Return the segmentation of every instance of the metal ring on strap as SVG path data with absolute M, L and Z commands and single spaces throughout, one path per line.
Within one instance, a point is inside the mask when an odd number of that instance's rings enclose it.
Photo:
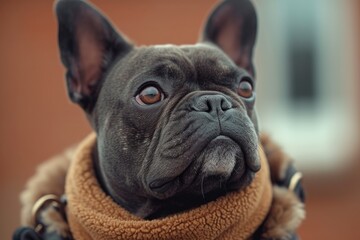
M 43 196 L 35 202 L 31 212 L 32 214 L 32 218 L 35 224 L 35 230 L 38 234 L 44 230 L 44 225 L 41 223 L 40 218 L 40 211 L 49 206 L 56 208 L 62 211 L 62 207 L 63 203 L 61 201 L 59 197 L 53 194 L 49 194 Z
M 302 178 L 303 176 L 301 172 L 296 172 L 291 178 L 290 183 L 288 188 L 290 191 L 294 191 L 297 185 Z

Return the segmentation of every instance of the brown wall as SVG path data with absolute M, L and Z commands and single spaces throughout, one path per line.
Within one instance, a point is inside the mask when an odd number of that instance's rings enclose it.
M 77 142 L 88 133 L 90 129 L 80 109 L 69 102 L 65 93 L 63 77 L 64 71 L 60 63 L 57 45 L 56 24 L 52 9 L 52 1 L 38 0 L 34 1 L 24 0 L 0 1 L 0 137 L 0 239 L 9 239 L 13 230 L 19 223 L 19 208 L 18 195 L 27 180 L 34 172 L 36 165 L 73 143 Z M 196 41 L 202 23 L 209 10 L 217 0 L 183 0 L 179 1 L 157 0 L 148 1 L 132 0 L 113 1 L 107 0 L 94 0 L 93 2 L 106 12 L 122 31 L 139 44 L 151 44 L 172 43 L 177 44 L 192 43 Z M 360 212 L 358 201 L 358 192 L 342 194 L 346 197 L 347 211 L 342 211 L 341 199 L 337 198 L 332 190 L 328 190 L 328 194 L 317 195 L 318 189 L 309 182 L 308 207 L 310 211 L 308 219 L 301 231 L 304 239 L 352 239 L 340 237 L 347 232 L 349 237 L 359 233 L 354 224 L 358 224 Z M 345 220 L 352 216 L 350 223 Z

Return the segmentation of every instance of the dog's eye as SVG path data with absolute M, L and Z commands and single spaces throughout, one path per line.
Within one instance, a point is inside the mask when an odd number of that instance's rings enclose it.
M 149 87 L 145 87 L 135 98 L 137 102 L 141 105 L 149 105 L 154 104 L 163 100 L 164 99 L 164 95 L 160 89 L 156 87 L 152 86 L 147 86 Z
M 253 93 L 253 87 L 250 81 L 252 81 L 251 80 L 247 78 L 243 78 L 240 83 L 238 88 L 237 92 L 241 97 L 248 98 L 252 97 Z

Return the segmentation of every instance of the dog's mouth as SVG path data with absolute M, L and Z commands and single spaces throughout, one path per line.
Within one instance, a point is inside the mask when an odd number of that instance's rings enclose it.
M 255 173 L 259 170 L 259 166 L 252 164 L 251 158 L 258 158 L 257 151 L 250 153 L 244 151 L 238 141 L 230 136 L 220 134 L 209 140 L 198 154 L 194 154 L 194 159 L 181 171 L 175 176 L 160 176 L 163 174 L 159 171 L 158 177 L 148 182 L 148 188 L 151 192 L 153 196 L 159 199 L 166 199 L 177 195 L 198 196 L 204 199 L 208 196 L 219 196 L 231 191 L 237 190 L 250 183 Z
M 223 176 L 225 178 L 229 177 L 235 166 L 235 151 L 227 152 L 222 146 L 230 146 L 230 148 L 235 149 L 237 148 L 235 143 L 231 138 L 221 135 L 212 139 L 202 152 L 204 153 L 200 155 L 201 160 L 197 160 L 203 164 L 199 165 L 197 175 L 200 174 L 205 175 L 208 177 L 219 175 Z M 163 193 L 167 191 L 175 180 L 188 172 L 193 168 L 196 168 L 191 163 L 179 176 L 173 177 L 168 177 L 157 179 L 153 181 L 149 184 L 150 189 L 157 192 Z

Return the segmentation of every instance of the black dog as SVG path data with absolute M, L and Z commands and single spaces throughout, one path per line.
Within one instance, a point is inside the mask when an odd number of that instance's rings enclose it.
M 181 46 L 167 45 L 135 47 L 124 35 L 116 31 L 105 17 L 91 5 L 81 0 L 59 0 L 55 6 L 59 24 L 59 43 L 62 61 L 67 70 L 66 77 L 67 88 L 70 99 L 81 106 L 97 135 L 97 147 L 93 155 L 97 177 L 104 191 L 129 212 L 146 219 L 152 219 L 199 206 L 231 191 L 239 189 L 249 184 L 260 167 L 258 152 L 259 135 L 255 107 L 255 73 L 252 58 L 257 29 L 257 17 L 253 6 L 249 0 L 225 0 L 216 7 L 206 23 L 201 40 L 198 44 Z
M 210 17 L 205 29 L 201 43 L 187 46 L 163 46 L 135 47 L 121 34 L 115 31 L 108 21 L 94 8 L 83 1 L 75 0 L 58 1 L 56 8 L 59 24 L 59 43 L 62 61 L 67 69 L 66 78 L 70 99 L 83 108 L 97 136 L 96 170 L 98 178 L 104 190 L 119 204 L 132 213 L 141 217 L 151 219 L 201 204 L 229 191 L 238 189 L 249 183 L 260 166 L 257 154 L 258 143 L 256 114 L 254 110 L 255 94 L 254 68 L 252 62 L 252 54 L 256 33 L 256 16 L 252 4 L 246 0 L 222 2 Z

